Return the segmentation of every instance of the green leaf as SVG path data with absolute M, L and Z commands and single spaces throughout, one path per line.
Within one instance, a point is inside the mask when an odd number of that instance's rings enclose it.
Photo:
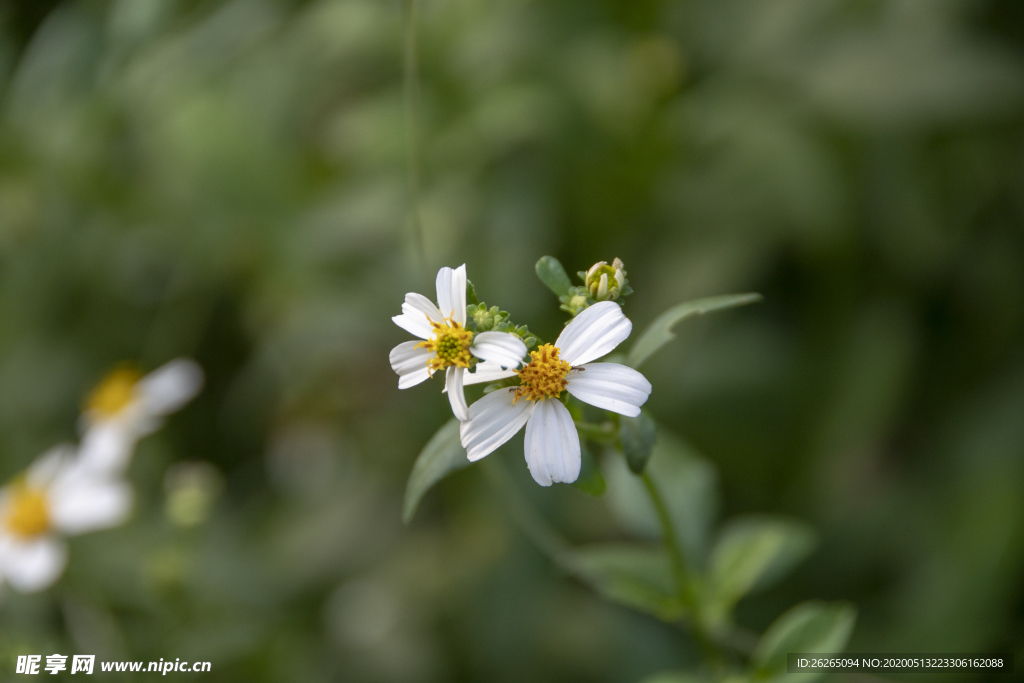
M 467 454 L 460 441 L 460 422 L 453 418 L 438 430 L 422 450 L 415 463 L 406 486 L 403 517 L 405 523 L 411 521 L 423 496 L 432 486 L 449 474 L 470 465 Z
M 769 517 L 750 517 L 732 521 L 726 525 L 712 551 L 709 566 L 710 601 L 713 614 L 723 619 L 743 596 L 757 589 L 763 588 L 778 580 L 811 552 L 815 542 L 813 531 L 801 522 Z
M 606 491 L 606 482 L 596 461 L 590 450 L 585 443 L 581 443 L 581 471 L 579 476 L 572 485 L 578 489 L 593 496 L 600 496 Z
M 752 659 L 758 679 L 770 679 L 786 673 L 788 653 L 839 653 L 843 651 L 851 635 L 856 619 L 856 609 L 851 605 L 839 602 L 833 603 L 810 601 L 795 606 L 778 618 L 764 633 L 754 651 Z M 818 676 L 811 674 L 800 674 L 799 681 L 809 681 Z
M 471 281 L 467 280 L 466 289 L 467 303 L 471 305 L 476 305 L 480 304 L 480 302 L 474 286 Z
M 620 544 L 600 544 L 573 549 L 571 553 L 571 564 L 575 569 L 575 573 L 606 599 L 644 612 L 665 620 L 674 620 L 682 616 L 683 608 L 674 594 L 674 585 L 669 558 L 661 547 Z
M 652 453 L 656 440 L 656 424 L 646 413 L 642 412 L 636 419 L 624 416 L 620 417 L 620 432 L 622 447 L 629 468 L 636 474 L 642 474 Z
M 711 312 L 749 304 L 761 301 L 763 297 L 755 292 L 746 294 L 714 296 L 683 303 L 667 310 L 651 323 L 633 345 L 627 359 L 627 365 L 637 369 L 652 355 L 675 337 L 672 328 L 686 318 Z
M 535 266 L 535 270 L 540 280 L 553 292 L 558 296 L 566 295 L 572 287 L 571 282 L 562 265 L 556 258 L 549 256 L 543 256 L 537 262 Z

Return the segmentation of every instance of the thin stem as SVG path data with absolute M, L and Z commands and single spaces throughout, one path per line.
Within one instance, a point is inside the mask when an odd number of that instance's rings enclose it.
M 707 658 L 716 665 L 721 662 L 721 655 L 716 646 L 709 637 L 703 622 L 703 617 L 700 603 L 694 587 L 693 577 L 683 548 L 678 539 L 671 516 L 661 494 L 649 473 L 645 471 L 641 477 L 657 514 L 663 533 L 666 548 L 669 554 L 679 598 L 690 613 L 692 632 L 700 648 Z
M 612 423 L 597 424 L 576 422 L 575 425 L 580 436 L 590 440 L 602 443 L 614 443 L 618 436 L 617 431 Z
M 417 44 L 417 12 L 418 0 L 403 0 L 403 66 L 406 128 L 407 134 L 407 176 L 412 202 L 410 219 L 412 240 L 417 268 L 421 275 L 425 272 L 426 258 L 420 207 L 421 161 L 420 157 L 418 124 L 419 118 L 419 82 Z

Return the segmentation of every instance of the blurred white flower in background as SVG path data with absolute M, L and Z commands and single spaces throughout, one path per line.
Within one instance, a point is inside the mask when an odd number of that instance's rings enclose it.
M 84 429 L 81 447 L 81 458 L 90 467 L 101 472 L 122 473 L 128 467 L 136 441 L 160 428 L 165 416 L 180 409 L 199 392 L 203 383 L 203 372 L 193 360 L 178 358 L 144 376 L 134 367 L 125 365 L 117 368 L 104 378 L 87 399 L 82 418 Z
M 391 318 L 398 326 L 423 340 L 406 342 L 398 345 L 390 352 L 390 362 L 394 371 L 399 375 L 399 388 L 404 389 L 417 385 L 432 376 L 435 371 L 445 370 L 445 387 L 454 415 L 460 420 L 469 419 L 469 413 L 463 390 L 465 384 L 485 382 L 514 375 L 512 369 L 520 364 L 527 351 L 525 343 L 516 335 L 508 332 L 489 331 L 474 333 L 466 328 L 466 268 L 464 264 L 456 269 L 444 267 L 439 270 L 436 280 L 437 306 L 426 297 L 417 293 L 408 293 L 402 306 L 402 314 Z M 474 357 L 486 363 L 486 372 L 465 374 L 474 363 Z
M 61 574 L 67 562 L 67 547 L 64 537 L 116 526 L 126 521 L 131 509 L 133 494 L 130 486 L 118 477 L 92 469 L 77 457 L 74 447 L 65 445 L 52 449 L 40 457 L 22 476 L 0 489 L 0 578 L 20 592 L 35 592 L 49 587 Z
M 80 448 L 64 444 L 45 453 L 20 476 L 0 490 L 0 581 L 21 592 L 35 592 L 51 586 L 62 573 L 69 559 L 65 537 L 117 526 L 127 520 L 133 501 L 132 487 L 123 477 L 137 440 L 161 427 L 163 417 L 180 408 L 198 393 L 204 379 L 200 367 L 191 360 L 177 359 L 146 375 L 124 365 L 107 376 L 89 396 L 81 419 L 85 430 Z M 192 470 L 174 480 L 178 489 L 187 491 L 184 499 L 177 502 L 176 510 L 183 523 L 192 524 L 202 521 L 217 490 L 216 472 Z
M 536 482 L 547 487 L 554 482 L 571 483 L 578 478 L 581 465 L 581 451 L 579 437 L 569 410 L 559 399 L 564 391 L 593 406 L 635 418 L 652 391 L 651 383 L 637 370 L 617 363 L 590 363 L 610 352 L 629 336 L 632 326 L 617 303 L 609 301 L 590 306 L 568 324 L 553 345 L 545 344 L 531 354 L 531 361 L 518 371 L 521 386 L 496 390 L 474 403 L 469 410 L 469 420 L 461 424 L 461 440 L 471 461 L 476 461 L 496 450 L 526 425 L 525 454 L 529 469 Z

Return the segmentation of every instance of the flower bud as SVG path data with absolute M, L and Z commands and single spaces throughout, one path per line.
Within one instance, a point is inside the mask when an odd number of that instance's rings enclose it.
M 618 298 L 626 285 L 626 273 L 623 262 L 616 257 L 611 265 L 603 261 L 594 264 L 585 274 L 585 286 L 590 296 L 596 301 L 614 300 Z

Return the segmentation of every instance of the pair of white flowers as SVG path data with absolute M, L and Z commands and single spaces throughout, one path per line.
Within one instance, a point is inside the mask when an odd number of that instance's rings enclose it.
M 460 436 L 470 461 L 478 461 L 508 441 L 525 425 L 525 457 L 533 478 L 544 487 L 556 482 L 572 483 L 579 477 L 581 462 L 580 438 L 569 410 L 560 400 L 564 391 L 590 405 L 635 418 L 652 391 L 651 383 L 637 371 L 621 364 L 592 362 L 614 350 L 631 333 L 632 325 L 616 302 L 606 301 L 592 305 L 568 323 L 554 344 L 544 344 L 528 355 L 522 339 L 511 333 L 489 331 L 475 334 L 466 329 L 466 265 L 454 269 L 443 267 L 436 276 L 437 306 L 423 295 L 408 293 L 400 315 L 392 318 L 396 324 L 424 341 L 399 344 L 390 354 L 391 366 L 398 375 L 400 390 L 422 383 L 436 371 L 445 370 L 445 387 L 455 416 L 461 421 Z M 467 408 L 463 392 L 464 385 L 498 380 L 518 375 L 520 385 L 493 391 Z
M 20 476 L 0 490 L 0 581 L 21 592 L 34 592 L 50 586 L 62 573 L 67 563 L 68 553 L 65 537 L 120 525 L 127 519 L 132 507 L 133 491 L 124 476 L 137 440 L 159 428 L 163 417 L 186 404 L 202 388 L 202 371 L 193 361 L 178 358 L 146 376 L 127 368 L 115 369 L 91 394 L 81 418 L 84 432 L 81 444 L 57 446 L 40 457 Z

